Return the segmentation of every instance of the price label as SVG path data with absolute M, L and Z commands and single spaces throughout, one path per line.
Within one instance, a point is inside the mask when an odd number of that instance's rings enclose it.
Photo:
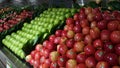
M 6 61 L 6 68 L 12 68 L 12 64 L 11 66 L 10 62 Z

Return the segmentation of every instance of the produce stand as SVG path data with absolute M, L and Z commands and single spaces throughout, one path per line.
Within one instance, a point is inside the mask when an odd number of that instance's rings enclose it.
M 6 1 L 1 0 L 0 7 L 0 68 L 79 68 L 83 67 L 94 68 L 100 68 L 104 67 L 111 68 L 119 68 L 120 66 L 120 12 L 120 1 L 118 0 L 114 0 L 110 1 L 106 0 L 105 1 L 101 0 L 89 0 L 91 1 L 85 0 L 39 0 L 4 0 Z

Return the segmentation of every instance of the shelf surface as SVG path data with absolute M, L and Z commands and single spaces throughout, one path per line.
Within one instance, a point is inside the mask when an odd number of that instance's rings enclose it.
M 7 68 L 33 68 L 26 62 L 25 61 L 25 60 L 20 59 L 7 48 L 3 46 L 1 47 L 0 48 L 0 59 L 1 63 L 0 64 L 4 64 L 2 66 L 5 66 Z M 0 68 L 1 68 L 1 67 L 0 66 Z M 2 67 L 2 68 L 3 68 L 4 67 Z

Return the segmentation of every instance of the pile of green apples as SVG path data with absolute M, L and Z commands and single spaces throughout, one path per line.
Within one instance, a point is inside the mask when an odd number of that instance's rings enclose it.
M 54 33 L 55 30 L 59 27 L 61 26 L 59 25 L 63 25 L 66 18 L 73 16 L 77 11 L 77 9 L 63 8 L 48 8 L 48 10 L 46 10 L 41 14 L 29 23 L 24 23 L 24 24 L 21 30 L 16 31 L 18 32 L 14 32 L 10 35 L 7 35 L 2 41 L 3 44 L 7 47 L 19 57 L 22 59 L 24 59 L 27 53 L 26 52 L 33 48 L 33 47 L 39 40 L 39 43 L 45 40 L 50 34 Z

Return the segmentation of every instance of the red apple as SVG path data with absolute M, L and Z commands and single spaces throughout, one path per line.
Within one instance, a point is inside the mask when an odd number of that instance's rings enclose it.
M 68 48 L 72 48 L 74 44 L 75 41 L 72 39 L 68 39 L 66 42 L 66 44 Z
M 41 44 L 37 44 L 35 48 L 37 52 L 38 51 L 42 51 L 41 50 L 43 47 L 43 45 Z
M 89 34 L 90 30 L 91 29 L 87 26 L 82 29 L 82 34 L 86 35 Z
M 74 14 L 74 20 L 79 20 L 79 13 L 75 13 L 77 14 Z
M 91 56 L 92 57 L 88 57 L 85 61 L 85 63 L 88 68 L 95 68 L 97 62 L 96 62 L 95 58 Z
M 74 34 L 75 35 L 74 31 L 70 30 L 67 32 L 67 37 L 70 38 L 74 38 Z
M 82 52 L 83 52 L 85 44 L 84 46 L 84 42 L 80 41 L 82 42 L 75 42 L 73 50 L 74 49 L 77 53 Z
M 109 66 L 108 62 L 102 61 L 101 61 L 97 63 L 96 68 L 109 68 Z
M 75 59 L 77 54 L 76 53 L 73 49 L 71 49 L 67 51 L 66 54 L 67 58 L 74 59 Z
M 67 61 L 67 57 L 65 56 L 60 56 L 58 57 L 58 61 L 57 61 L 59 66 L 61 67 L 65 67 L 66 61 Z
M 88 45 L 84 47 L 84 50 L 85 54 L 89 55 L 93 55 L 95 53 L 95 49 L 92 45 Z
M 61 36 L 62 30 L 57 30 L 55 33 L 56 36 L 59 37 Z
M 31 58 L 32 59 L 31 55 L 27 55 L 25 58 L 26 61 L 29 62 L 30 62 Z
M 54 42 L 54 41 L 56 37 L 55 35 L 51 35 L 50 34 L 49 41 Z
M 67 18 L 66 23 L 67 25 L 74 24 L 74 19 L 71 18 Z
M 81 26 L 77 25 L 76 26 L 75 25 L 73 29 L 75 33 L 80 33 L 81 31 Z
M 102 40 L 98 39 L 97 39 L 95 40 L 94 40 L 93 44 L 95 48 L 100 49 L 103 47 L 103 43 Z
M 87 68 L 87 66 L 83 63 L 79 63 L 81 64 L 78 64 L 76 68 Z
M 68 49 L 66 45 L 64 44 L 60 44 L 59 49 L 58 47 L 58 52 L 63 55 L 65 55 Z
M 72 59 L 69 59 L 66 63 L 66 68 L 76 68 L 77 64 L 76 60 Z
M 83 35 L 82 33 L 76 33 L 74 37 L 74 40 L 77 41 L 82 41 L 84 36 Z
M 57 62 L 52 62 L 50 66 L 50 68 L 59 68 Z
M 85 63 L 85 61 L 87 57 L 85 54 L 86 53 L 79 53 L 76 58 L 78 64 L 79 63 Z
M 40 53 L 41 52 L 36 52 L 35 55 L 34 59 L 37 60 L 39 60 L 41 56 Z
M 54 62 L 58 60 L 59 54 L 57 51 L 54 51 L 50 53 L 49 57 L 52 62 Z

